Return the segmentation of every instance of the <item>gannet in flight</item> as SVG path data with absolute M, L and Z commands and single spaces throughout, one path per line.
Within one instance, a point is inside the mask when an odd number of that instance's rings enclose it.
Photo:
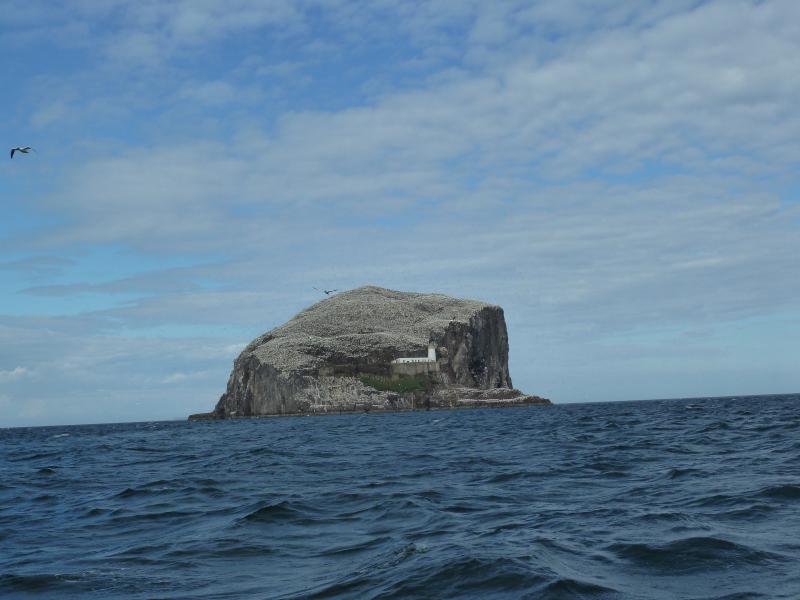
M 332 290 L 325 290 L 314 287 L 315 290 L 320 291 L 326 294 L 326 296 L 331 294 L 339 290 L 334 289 Z
M 27 146 L 25 147 L 16 147 L 11 149 L 10 152 L 10 158 L 13 159 L 15 151 L 16 152 L 20 152 L 26 154 L 33 149 L 31 147 Z

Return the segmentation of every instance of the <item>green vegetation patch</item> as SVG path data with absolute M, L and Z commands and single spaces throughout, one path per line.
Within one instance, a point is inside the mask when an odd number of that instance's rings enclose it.
M 422 375 L 410 376 L 402 376 L 397 379 L 391 379 L 365 375 L 358 378 L 363 384 L 381 391 L 389 391 L 397 393 L 405 393 L 421 391 L 428 389 L 429 382 L 427 377 Z

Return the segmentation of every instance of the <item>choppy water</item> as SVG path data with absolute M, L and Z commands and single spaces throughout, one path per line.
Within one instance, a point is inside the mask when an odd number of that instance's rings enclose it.
M 800 598 L 800 395 L 752 398 L 657 401 L 507 409 L 355 415 L 194 423 L 178 422 L 0 430 L 0 596 L 74 598 L 594 598 L 691 599 Z

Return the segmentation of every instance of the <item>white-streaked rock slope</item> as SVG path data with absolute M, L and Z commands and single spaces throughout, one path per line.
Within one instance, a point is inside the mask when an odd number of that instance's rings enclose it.
M 332 296 L 302 311 L 288 322 L 253 340 L 236 359 L 226 390 L 212 413 L 191 416 L 195 418 L 222 418 L 284 414 L 470 406 L 488 406 L 549 403 L 543 399 L 513 390 L 508 369 L 508 338 L 502 307 L 477 301 L 453 298 L 444 295 L 400 292 L 372 286 L 366 286 Z M 430 341 L 437 345 L 436 369 L 425 376 L 425 388 L 409 392 L 380 391 L 361 381 L 365 378 L 391 381 L 391 361 L 398 357 L 425 356 Z

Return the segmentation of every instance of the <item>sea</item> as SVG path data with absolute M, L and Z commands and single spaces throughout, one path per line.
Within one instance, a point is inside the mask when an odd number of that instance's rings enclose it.
M 800 395 L 573 404 L 512 408 L 252 419 L 214 422 L 163 422 L 0 429 L 0 598 L 202 599 L 323 598 L 695 599 L 699 600 L 800 599 Z

